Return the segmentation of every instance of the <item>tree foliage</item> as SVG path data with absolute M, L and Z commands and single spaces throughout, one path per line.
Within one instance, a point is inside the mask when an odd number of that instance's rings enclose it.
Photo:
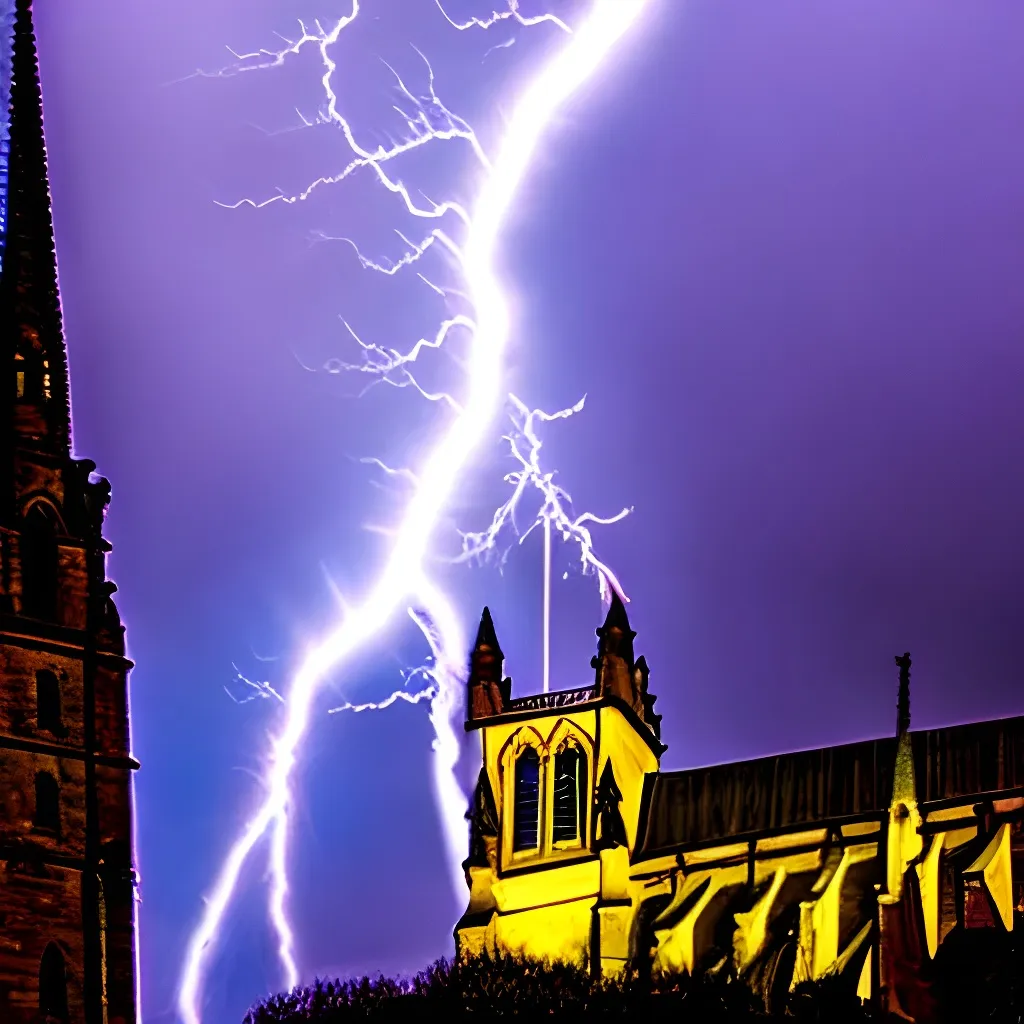
M 249 1010 L 243 1024 L 346 1024 L 356 1020 L 475 1022 L 519 1016 L 542 1016 L 554 1021 L 635 1020 L 651 1024 L 722 1024 L 784 1021 L 808 1024 L 856 1024 L 884 1019 L 853 996 L 848 985 L 835 976 L 797 987 L 782 1006 L 769 1015 L 762 1000 L 734 972 L 728 959 L 696 975 L 646 976 L 630 971 L 614 979 L 595 978 L 584 966 L 543 962 L 505 953 L 477 958 L 438 961 L 411 979 L 365 978 L 343 982 L 322 980 L 261 1002 Z M 940 1017 L 936 1024 L 961 1024 L 966 1021 L 988 1024 L 1024 1024 L 1024 915 L 1019 915 L 1012 935 L 989 929 L 966 931 L 959 927 L 946 938 L 933 964 Z

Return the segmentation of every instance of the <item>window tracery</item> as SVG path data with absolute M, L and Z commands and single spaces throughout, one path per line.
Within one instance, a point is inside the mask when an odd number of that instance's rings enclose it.
M 505 823 L 503 827 L 505 854 L 502 859 L 506 865 L 533 857 L 543 857 L 586 848 L 589 826 L 589 767 L 593 748 L 585 734 L 566 718 L 556 724 L 545 740 L 532 726 L 521 729 L 508 740 L 499 759 L 504 778 Z
M 513 817 L 513 852 L 519 852 L 538 849 L 540 834 L 540 758 L 534 746 L 527 745 L 515 759 L 515 771 Z
M 581 843 L 585 813 L 585 799 L 587 776 L 585 753 L 572 741 L 565 741 L 554 757 L 554 776 L 552 830 L 552 839 L 555 846 Z

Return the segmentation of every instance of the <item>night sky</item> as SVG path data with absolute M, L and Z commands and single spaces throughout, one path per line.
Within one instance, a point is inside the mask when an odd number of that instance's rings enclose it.
M 787 0 L 657 0 L 605 76 L 567 107 L 531 175 L 501 253 L 516 313 L 507 385 L 529 403 L 557 409 L 588 395 L 585 413 L 548 431 L 545 455 L 582 508 L 606 515 L 632 504 L 634 516 L 598 532 L 597 551 L 621 576 L 664 721 L 666 770 L 864 738 L 894 729 L 897 652 L 913 652 L 913 725 L 918 728 L 1024 713 L 1024 287 L 1024 7 L 1018 0 L 804 3 Z M 367 174 L 294 205 L 229 211 L 214 204 L 298 189 L 342 160 L 336 129 L 289 130 L 320 103 L 315 61 L 229 78 L 186 78 L 292 31 L 297 16 L 337 19 L 348 3 L 275 0 L 92 1 L 37 4 L 48 147 L 73 391 L 75 444 L 114 484 L 107 533 L 132 657 L 133 749 L 144 765 L 137 779 L 144 1010 L 149 1024 L 171 1021 L 185 943 L 228 843 L 258 799 L 261 756 L 282 712 L 276 701 L 232 702 L 234 668 L 284 689 L 296 657 L 338 614 L 329 580 L 352 598 L 366 590 L 388 541 L 364 526 L 393 522 L 402 499 L 360 457 L 418 464 L 439 416 L 409 392 L 382 388 L 356 399 L 360 382 L 302 368 L 357 355 L 338 318 L 388 345 L 412 341 L 437 318 L 433 295 L 413 278 L 384 280 L 364 271 L 344 242 L 315 243 L 315 233 L 352 236 L 373 256 L 397 255 L 395 207 Z M 302 760 L 297 798 L 293 902 L 303 974 L 411 971 L 452 950 L 451 930 L 463 906 L 452 894 L 429 784 L 430 728 L 422 705 L 357 716 L 325 714 L 343 699 L 384 697 L 424 652 L 417 631 L 399 619 L 383 640 L 333 679 Z M 519 84 L 561 38 L 553 27 L 458 34 L 426 0 L 365 0 L 363 19 L 339 48 L 339 93 L 358 130 L 399 129 L 385 59 L 421 89 L 425 71 L 410 42 L 432 58 L 440 95 L 493 142 Z M 540 538 L 530 538 L 505 568 L 438 567 L 472 632 L 482 604 L 490 604 L 516 693 L 540 689 Z M 254 861 L 208 983 L 208 1021 L 238 1020 L 249 1002 L 281 985 L 263 915 L 263 859 Z M 554 593 L 553 688 L 586 684 L 601 612 L 594 578 L 560 578 L 573 552 L 561 549 Z M 458 550 L 456 528 L 481 529 L 507 492 L 498 420 L 436 539 L 439 554 Z M 428 194 L 472 198 L 472 166 L 454 145 L 407 168 Z M 458 387 L 456 364 L 440 357 L 430 379 Z

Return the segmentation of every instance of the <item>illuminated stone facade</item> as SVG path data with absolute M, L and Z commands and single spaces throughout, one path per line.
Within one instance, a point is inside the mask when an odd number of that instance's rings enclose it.
M 634 659 L 632 633 L 622 603 L 615 598 L 599 634 L 593 687 L 513 699 L 490 616 L 485 610 L 471 664 L 467 728 L 480 736 L 483 763 L 470 812 L 469 907 L 455 929 L 462 953 L 513 949 L 544 958 L 576 960 L 611 975 L 628 967 L 681 973 L 730 961 L 770 1005 L 801 982 L 837 972 L 855 993 L 911 1018 L 922 1017 L 921 969 L 954 928 L 1012 929 L 1015 911 L 1024 911 L 1024 717 L 923 732 L 910 732 L 910 657 L 900 657 L 897 726 L 893 737 L 693 770 L 662 773 L 660 731 L 644 658 Z
M 136 1019 L 135 882 L 132 860 L 132 771 L 139 765 L 130 757 L 127 674 L 123 631 L 105 574 L 106 545 L 101 533 L 110 487 L 93 473 L 95 464 L 71 457 L 67 368 L 58 293 L 37 65 L 29 2 L 0 2 L 0 13 L 10 7 L 5 25 L 13 82 L 10 89 L 7 214 L 0 275 L 0 342 L 3 362 L 0 443 L 0 1020 L 5 1024 L 133 1024 Z

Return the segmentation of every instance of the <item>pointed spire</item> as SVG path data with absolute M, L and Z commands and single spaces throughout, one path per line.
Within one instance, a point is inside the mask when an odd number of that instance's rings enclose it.
M 601 628 L 597 630 L 597 635 L 602 638 L 612 630 L 616 630 L 622 634 L 628 634 L 631 641 L 637 634 L 631 630 L 624 603 L 616 590 L 611 588 L 611 600 L 604 624 Z
M 68 452 L 70 423 L 66 360 L 60 307 L 42 112 L 42 101 L 30 0 L 16 0 L 11 61 L 11 82 L 9 106 L 9 147 L 5 229 L 0 276 L 0 387 L 19 397 L 26 413 L 18 417 L 18 432 L 24 439 L 61 454 Z M 20 355 L 20 366 L 15 368 L 15 355 Z M 16 381 L 7 376 L 20 373 Z
M 631 629 L 621 597 L 613 589 L 611 601 L 604 623 L 596 632 L 599 639 L 598 651 L 591 664 L 596 671 L 596 692 L 602 696 L 616 696 L 640 714 L 641 706 L 634 682 L 634 664 L 633 640 L 637 634 Z
M 504 656 L 497 639 L 496 633 L 489 609 L 485 607 L 482 614 L 475 645 L 470 657 L 468 714 L 470 721 L 500 714 L 510 698 L 510 680 L 503 678 L 503 666 Z
M 910 670 L 912 663 L 910 653 L 906 652 L 901 656 L 895 656 L 895 663 L 900 668 L 897 713 L 897 737 L 909 732 L 911 722 L 910 707 Z
M 475 645 L 475 650 L 479 651 L 483 649 L 493 650 L 499 658 L 503 657 L 497 638 L 491 614 L 489 608 L 485 606 L 482 614 Z

